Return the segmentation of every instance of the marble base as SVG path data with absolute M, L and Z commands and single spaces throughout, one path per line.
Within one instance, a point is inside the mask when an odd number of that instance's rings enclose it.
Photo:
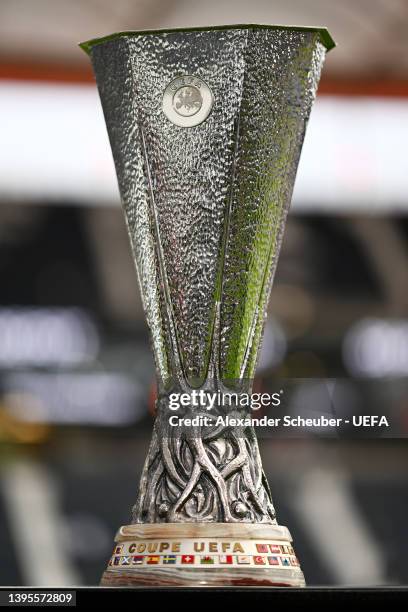
M 121 527 L 116 535 L 114 551 L 101 580 L 102 586 L 260 586 L 305 587 L 304 577 L 292 547 L 292 538 L 286 526 L 240 523 L 164 523 L 160 524 L 137 524 Z

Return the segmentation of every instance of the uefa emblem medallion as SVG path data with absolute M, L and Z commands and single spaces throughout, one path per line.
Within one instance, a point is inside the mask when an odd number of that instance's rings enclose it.
M 181 127 L 193 127 L 202 123 L 210 115 L 214 100 L 212 92 L 208 85 L 201 79 L 191 75 L 184 75 L 178 77 L 169 83 L 164 92 L 162 105 L 163 111 L 167 118 L 174 124 Z

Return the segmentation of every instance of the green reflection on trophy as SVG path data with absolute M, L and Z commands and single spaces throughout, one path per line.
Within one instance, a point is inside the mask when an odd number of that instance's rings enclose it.
M 305 582 L 292 548 L 289 531 L 277 524 L 269 487 L 262 468 L 256 437 L 251 427 L 236 432 L 227 427 L 198 428 L 189 436 L 170 434 L 167 415 L 169 394 L 175 391 L 240 389 L 250 391 L 266 314 L 266 308 L 276 266 L 305 131 L 326 51 L 335 45 L 325 29 L 272 26 L 242 25 L 211 28 L 142 32 L 126 32 L 91 41 L 81 45 L 91 56 L 112 148 L 126 220 L 155 357 L 158 382 L 157 418 L 130 525 L 118 531 L 117 545 L 103 579 L 103 584 L 240 584 L 301 585 Z M 197 541 L 215 545 L 197 554 Z

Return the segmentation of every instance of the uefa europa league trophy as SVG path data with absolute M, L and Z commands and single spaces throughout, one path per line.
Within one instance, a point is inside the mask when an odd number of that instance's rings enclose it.
M 277 524 L 269 488 L 262 467 L 256 438 L 252 426 L 228 426 L 213 419 L 189 420 L 194 425 L 173 427 L 171 417 L 209 415 L 209 411 L 187 401 L 177 413 L 170 408 L 170 396 L 217 393 L 219 398 L 229 391 L 250 392 L 271 287 L 305 131 L 326 51 L 335 45 L 325 29 L 275 26 L 241 25 L 197 29 L 119 33 L 81 44 L 91 56 L 107 125 L 145 311 L 152 339 L 158 377 L 157 417 L 130 525 L 119 528 L 113 553 L 102 579 L 102 585 L 258 585 L 303 586 L 304 578 L 293 550 L 289 530 Z M 216 407 L 219 414 L 239 415 L 242 411 L 237 404 L 226 408 L 221 400 Z

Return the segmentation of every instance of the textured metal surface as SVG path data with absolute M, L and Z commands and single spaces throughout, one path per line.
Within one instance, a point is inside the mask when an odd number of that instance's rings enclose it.
M 271 284 L 274 274 L 308 116 L 315 94 L 325 51 L 317 31 L 252 28 L 124 35 L 92 47 L 91 54 L 112 146 L 127 224 L 134 254 L 147 320 L 151 331 L 160 387 L 159 420 L 168 390 L 230 385 L 232 380 L 253 378 Z M 156 427 L 142 478 L 140 493 L 134 516 L 135 522 L 176 521 L 235 521 L 274 522 L 275 515 L 262 469 L 255 437 L 250 429 L 244 439 L 227 430 L 201 432 L 189 440 L 175 439 Z M 162 111 L 163 94 L 170 83 L 179 75 L 192 75 L 208 84 L 214 98 L 210 115 L 196 127 L 183 127 L 172 124 Z

